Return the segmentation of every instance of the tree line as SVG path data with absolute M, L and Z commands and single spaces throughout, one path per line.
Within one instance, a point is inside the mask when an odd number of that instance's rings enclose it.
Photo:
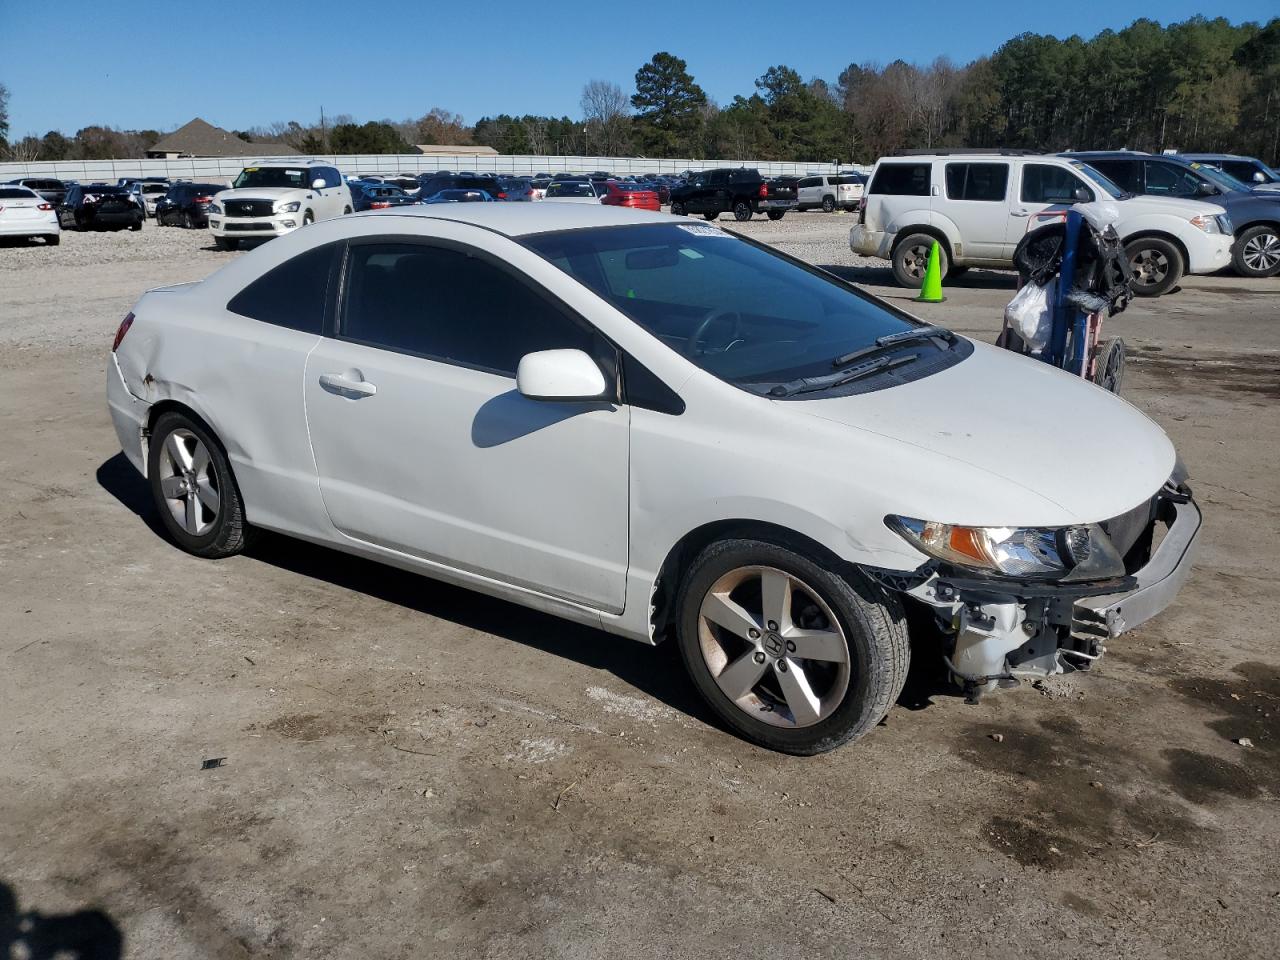
M 1165 26 L 1147 18 L 1087 39 L 1025 33 L 1007 41 L 991 54 L 959 66 L 943 56 L 924 66 L 903 61 L 850 63 L 834 80 L 807 79 L 788 65 L 770 66 L 754 83 L 754 91 L 721 105 L 707 95 L 679 56 L 660 51 L 636 71 L 632 93 L 609 81 L 592 80 L 581 90 L 580 117 L 497 114 L 468 125 L 461 116 L 437 107 L 415 119 L 359 122 L 346 115 L 307 124 L 291 121 L 237 132 L 244 140 L 284 142 L 304 153 L 406 153 L 416 144 L 472 144 L 489 146 L 504 154 L 628 156 L 862 162 L 909 148 L 1002 147 L 1046 150 L 1119 148 L 1218 151 L 1258 156 L 1273 165 L 1280 161 L 1280 17 L 1263 25 L 1197 17 Z M 140 155 L 162 135 L 153 130 L 125 131 L 91 125 L 69 138 L 56 131 L 7 142 L 6 94 L 0 86 L 0 152 L 17 159 L 102 159 Z

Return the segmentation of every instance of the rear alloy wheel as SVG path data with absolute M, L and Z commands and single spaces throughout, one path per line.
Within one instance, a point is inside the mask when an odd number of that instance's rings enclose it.
M 206 558 L 223 558 L 242 552 L 250 531 L 244 519 L 243 505 L 226 456 L 202 424 L 182 413 L 174 411 L 159 416 L 150 438 L 148 471 L 154 499 L 163 523 L 173 540 L 185 551 Z
M 1280 273 L 1280 229 L 1266 225 L 1259 225 L 1243 231 L 1233 247 L 1233 265 L 1237 273 L 1249 277 L 1269 277 Z
M 834 212 L 835 208 L 835 202 L 834 198 L 830 196 L 823 197 L 822 206 L 823 211 L 829 213 Z
M 857 585 L 802 554 L 778 544 L 744 539 L 713 543 L 695 561 L 683 583 L 678 601 L 680 651 L 692 678 L 711 707 L 733 730 L 764 747 L 801 755 L 823 752 L 866 733 L 883 718 L 905 682 L 909 650 L 903 613 L 895 600 L 867 584 Z
M 931 250 L 936 241 L 933 236 L 922 234 L 913 234 L 903 239 L 894 249 L 892 256 L 892 267 L 895 279 L 901 286 L 912 289 L 919 289 L 923 282 Z M 946 277 L 949 270 L 949 260 L 945 247 L 939 244 L 939 264 L 941 276 Z
M 182 218 L 182 227 L 186 229 L 194 229 L 195 226 L 194 221 L 189 211 L 183 211 Z
M 744 201 L 738 201 L 733 208 L 733 214 L 736 221 L 745 222 L 751 220 L 753 213 L 751 205 Z
M 683 203 L 677 201 L 672 203 L 670 207 L 670 214 L 677 216 L 684 216 L 686 211 Z
M 1129 256 L 1133 277 L 1133 289 L 1136 296 L 1157 297 L 1169 292 L 1180 280 L 1184 271 L 1183 259 L 1177 247 L 1163 239 L 1151 237 L 1137 239 L 1126 245 L 1125 252 Z

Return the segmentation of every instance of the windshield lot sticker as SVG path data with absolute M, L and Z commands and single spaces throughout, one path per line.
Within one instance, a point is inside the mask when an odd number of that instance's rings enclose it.
M 698 225 L 678 225 L 678 228 L 696 236 L 713 237 L 727 237 L 726 233 L 718 228 L 707 225 Z

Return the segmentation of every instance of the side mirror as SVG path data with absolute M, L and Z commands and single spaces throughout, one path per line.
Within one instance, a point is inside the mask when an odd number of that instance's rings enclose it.
M 1218 188 L 1213 184 L 1207 181 L 1200 181 L 1197 185 L 1197 194 L 1204 196 L 1211 196 L 1219 193 Z
M 585 352 L 575 349 L 553 349 L 527 354 L 521 358 L 517 371 L 517 388 L 522 395 L 531 399 L 551 401 L 577 401 L 608 400 L 606 380 L 596 363 Z
M 1074 202 L 1081 203 L 1087 203 L 1092 202 L 1093 197 L 1090 191 L 1084 187 L 1077 187 L 1073 193 Z
M 326 184 L 324 178 L 317 178 L 312 181 L 311 186 L 311 190 L 321 190 L 325 188 Z
M 1256 183 L 1266 183 L 1267 181 L 1266 176 L 1260 171 L 1255 171 L 1252 176 L 1252 181 Z

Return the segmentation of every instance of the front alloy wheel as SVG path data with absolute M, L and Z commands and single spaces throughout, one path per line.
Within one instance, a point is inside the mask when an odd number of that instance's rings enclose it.
M 848 690 L 850 650 L 837 618 L 812 588 L 798 578 L 774 567 L 751 566 L 734 569 L 720 578 L 705 595 L 699 613 L 699 645 L 704 660 L 718 687 L 736 706 L 770 724 L 783 727 L 807 727 L 831 715 Z
M 1251 277 L 1270 277 L 1280 272 L 1280 233 L 1275 228 L 1267 226 L 1257 226 L 1244 231 L 1238 239 L 1233 255 L 1234 266 L 1239 274 Z
M 899 601 L 841 562 L 810 555 L 804 546 L 749 539 L 726 539 L 707 546 L 683 576 L 675 605 L 677 641 L 683 661 L 700 693 L 728 728 L 759 745 L 792 754 L 809 755 L 825 751 L 869 732 L 885 715 L 905 682 L 909 653 L 905 623 Z

